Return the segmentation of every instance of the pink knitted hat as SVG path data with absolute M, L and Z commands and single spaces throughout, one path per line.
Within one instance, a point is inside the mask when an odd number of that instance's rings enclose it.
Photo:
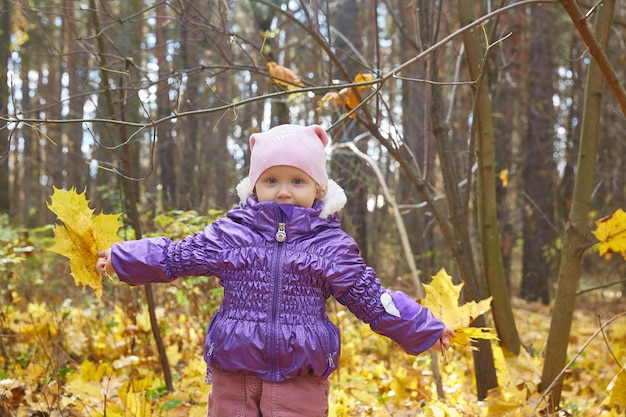
M 318 125 L 303 126 L 297 125 L 285 124 L 276 126 L 265 132 L 252 134 L 249 141 L 251 151 L 249 177 L 250 185 L 253 188 L 261 174 L 270 167 L 282 165 L 293 166 L 303 171 L 311 177 L 323 190 L 327 190 L 328 182 L 328 176 L 326 170 L 326 156 L 325 147 L 328 143 L 329 139 L 324 129 Z

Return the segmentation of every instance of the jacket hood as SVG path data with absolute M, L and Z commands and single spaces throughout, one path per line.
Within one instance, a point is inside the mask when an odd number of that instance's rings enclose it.
M 343 189 L 333 180 L 329 180 L 326 194 L 321 201 L 323 204 L 319 216 L 320 218 L 325 219 L 330 216 L 339 211 L 344 207 L 347 201 L 347 198 Z M 248 198 L 253 196 L 252 187 L 250 183 L 249 177 L 244 177 L 235 188 L 241 204 L 246 204 Z

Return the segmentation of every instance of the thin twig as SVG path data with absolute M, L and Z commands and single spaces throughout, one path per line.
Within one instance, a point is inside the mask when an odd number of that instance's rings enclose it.
M 610 287 L 618 284 L 625 283 L 626 283 L 626 278 L 619 280 L 608 283 L 598 286 L 582 289 L 577 292 L 576 295 L 577 296 L 590 292 Z

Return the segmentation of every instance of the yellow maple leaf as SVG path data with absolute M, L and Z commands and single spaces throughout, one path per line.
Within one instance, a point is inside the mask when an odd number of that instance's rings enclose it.
M 596 221 L 596 230 L 592 231 L 592 234 L 600 241 L 599 250 L 601 256 L 610 253 L 620 253 L 626 260 L 626 213 L 621 209 L 617 209 L 612 215 Z
M 300 88 L 304 87 L 304 84 L 294 71 L 288 68 L 278 64 L 275 62 L 271 61 L 267 63 L 268 71 L 274 83 L 278 85 L 286 88 L 289 90 L 296 90 Z
M 54 225 L 54 236 L 55 244 L 47 250 L 61 254 L 69 259 L 71 272 L 76 285 L 91 286 L 100 300 L 102 293 L 102 287 L 101 276 L 96 270 L 97 252 L 110 247 L 113 243 L 121 241 L 117 233 L 119 226 L 119 220 L 120 214 L 101 214 L 94 216 L 93 209 L 89 208 L 89 202 L 85 196 L 85 192 L 78 194 L 74 188 L 66 192 L 55 187 L 50 202 L 46 206 L 55 213 L 61 224 Z
M 475 339 L 498 339 L 494 329 L 489 328 L 465 327 L 463 328 L 455 329 L 455 336 L 454 340 L 452 344 L 456 346 L 460 346 L 471 347 L 472 343 Z
M 470 347 L 473 339 L 497 339 L 497 335 L 494 329 L 490 328 L 479 328 L 469 327 L 470 323 L 476 318 L 490 310 L 492 296 L 478 302 L 472 301 L 460 306 L 458 302 L 463 284 L 454 285 L 451 277 L 442 268 L 433 278 L 430 284 L 423 284 L 426 295 L 421 304 L 428 308 L 441 320 L 448 326 L 455 330 L 456 336 L 450 343 L 455 346 L 463 346 Z
M 615 376 L 607 388 L 608 394 L 609 392 L 608 402 L 610 406 L 620 408 L 618 409 L 626 408 L 626 367 L 623 367 Z

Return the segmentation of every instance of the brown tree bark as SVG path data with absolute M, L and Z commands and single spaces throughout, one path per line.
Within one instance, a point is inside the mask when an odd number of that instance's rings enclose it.
M 61 125 L 49 123 L 41 130 L 43 142 L 44 179 L 46 183 L 46 191 L 49 196 L 52 192 L 52 186 L 63 189 L 67 186 L 66 179 L 67 158 L 64 149 L 67 144 L 63 133 L 63 129 Z M 48 61 L 50 69 L 40 82 L 38 90 L 41 92 L 47 117 L 54 120 L 59 120 L 62 116 L 62 95 L 61 76 L 64 71 L 64 66 L 62 60 L 58 56 Z M 59 28 L 54 25 L 50 24 L 41 30 L 48 36 L 56 38 L 60 38 L 62 34 Z M 52 213 L 50 212 L 47 217 L 53 221 Z
M 262 38 L 259 43 L 263 45 L 263 53 L 268 61 L 272 61 L 276 62 L 278 59 L 277 52 L 278 50 L 275 37 L 270 35 L 272 28 L 272 22 L 276 15 L 276 8 L 264 5 L 260 3 L 252 2 L 252 8 L 255 19 L 255 23 L 259 29 Z M 289 111 L 286 98 L 271 99 L 271 105 L 270 124 L 272 127 L 280 124 L 290 123 Z M 280 6 L 280 1 L 274 0 L 269 2 L 278 7 Z M 275 85 L 270 85 L 270 91 L 277 91 Z M 259 64 L 262 65 L 268 63 L 266 62 Z
M 83 119 L 84 96 L 80 96 L 83 80 L 78 70 L 86 68 L 84 53 L 78 41 L 79 35 L 76 19 L 74 15 L 75 5 L 74 0 L 64 0 L 63 15 L 63 58 L 66 63 L 66 75 L 68 79 L 67 85 L 69 105 L 69 111 L 68 118 Z M 64 135 L 67 139 L 66 145 L 67 149 L 67 187 L 76 187 L 79 192 L 83 191 L 89 182 L 89 167 L 83 154 L 83 127 L 79 122 L 63 126 Z M 87 190 L 89 195 L 95 194 L 95 190 Z
M 176 186 L 179 194 L 177 209 L 183 210 L 202 209 L 202 198 L 210 198 L 212 193 L 210 189 L 205 193 L 199 193 L 195 190 L 201 189 L 203 184 L 199 178 L 207 178 L 204 169 L 205 164 L 200 164 L 203 158 L 209 158 L 210 154 L 200 151 L 201 138 L 206 138 L 207 142 L 213 139 L 213 135 L 207 134 L 211 126 L 203 126 L 201 122 L 209 118 L 190 117 L 180 120 L 180 128 L 176 130 L 176 137 L 180 150 L 181 160 L 185 162 L 185 169 L 179 170 Z M 186 71 L 196 66 L 201 60 L 201 51 L 194 39 L 197 35 L 193 29 L 193 16 L 206 16 L 205 3 L 192 4 L 188 2 L 182 2 L 179 17 L 181 21 L 179 27 L 181 42 L 178 56 L 174 57 L 173 65 Z M 184 111 L 199 108 L 203 104 L 201 91 L 200 76 L 190 76 L 187 81 L 184 92 L 180 90 L 173 105 L 175 111 Z M 183 84 L 182 77 L 178 77 L 177 82 Z
M 519 163 L 518 159 L 520 144 L 522 115 L 520 110 L 524 107 L 522 102 L 523 92 L 520 86 L 520 61 L 523 61 L 522 54 L 526 21 L 524 16 L 512 13 L 499 16 L 498 28 L 502 27 L 510 28 L 511 34 L 507 40 L 499 43 L 497 47 L 500 52 L 499 56 L 488 60 L 490 80 L 493 84 L 492 100 L 496 166 L 496 195 L 498 226 L 501 239 L 501 251 L 505 277 L 510 297 L 517 293 L 512 277 L 515 271 L 512 267 L 517 238 L 521 227 L 518 220 L 520 215 L 518 201 L 518 183 Z
M 592 34 L 587 23 L 587 19 L 581 12 L 575 0 L 561 0 L 561 3 L 570 16 L 572 21 L 589 49 L 590 54 L 594 57 L 598 64 L 598 68 L 605 78 L 615 97 L 622 111 L 622 114 L 626 116 L 626 90 L 623 83 L 613 68 L 608 59 L 606 52 Z
M 180 149 L 172 136 L 172 126 L 168 123 L 156 126 L 156 144 L 158 164 L 158 169 L 164 210 L 178 209 L 182 208 L 179 194 L 177 177 L 182 165 L 179 157 Z M 168 59 L 166 26 L 168 22 L 166 15 L 166 8 L 164 2 L 156 5 L 156 24 L 155 31 L 156 43 L 154 51 L 158 66 L 158 82 L 156 95 L 157 109 L 157 119 L 161 119 L 169 115 L 174 110 L 172 106 L 177 104 L 170 101 L 171 86 L 168 77 L 171 72 Z
M 404 140 L 415 158 L 423 179 L 429 181 L 435 167 L 436 149 L 430 116 L 430 87 L 423 83 L 406 81 L 402 83 L 402 128 Z M 403 28 L 400 35 L 398 55 L 403 63 L 420 52 L 420 45 L 431 43 L 435 37 L 436 12 L 431 1 L 398 0 L 397 7 L 389 8 L 397 12 L 398 26 Z M 430 220 L 423 209 L 413 209 L 404 216 L 407 228 L 414 232 L 409 234 L 411 246 L 419 260 L 418 264 L 424 280 L 427 280 L 436 273 L 435 256 L 427 256 L 428 252 L 433 254 L 435 238 L 432 227 L 428 227 Z M 417 205 L 423 202 L 411 183 L 401 176 L 400 181 L 401 202 L 407 205 Z M 406 78 L 416 79 L 425 79 L 428 66 L 437 64 L 428 58 L 424 63 L 419 62 L 406 68 L 403 74 Z
M 362 179 L 365 164 L 357 158 L 338 154 L 332 161 L 333 178 L 344 188 L 348 197 L 348 202 L 345 209 L 344 225 L 347 230 L 356 240 L 365 259 L 369 262 L 372 255 L 368 237 L 367 208 L 367 198 L 370 184 Z M 368 15 L 361 8 L 361 4 L 355 0 L 348 0 L 340 3 L 332 12 L 331 18 L 332 24 L 342 34 L 334 37 L 333 45 L 336 51 L 337 61 L 340 65 L 334 69 L 334 78 L 347 82 L 351 82 L 357 74 L 366 69 L 355 64 L 354 52 L 365 54 L 362 33 L 370 29 L 359 26 L 359 22 L 364 23 L 365 19 L 360 20 L 355 17 Z M 334 140 L 340 142 L 351 141 L 365 130 L 351 118 L 343 121 L 341 127 L 335 135 Z M 365 142 L 363 141 L 358 144 L 360 150 L 364 151 Z
M 167 388 L 170 392 L 174 390 L 171 371 L 163 340 L 161 335 L 156 316 L 154 293 L 150 283 L 144 286 L 152 332 L 158 352 L 165 383 Z M 127 215 L 134 230 L 136 239 L 140 239 L 143 234 L 138 209 L 138 194 L 136 181 L 127 175 L 123 178 L 124 193 L 128 201 Z M 119 112 L 117 112 L 114 103 L 113 92 L 110 87 L 112 84 L 107 71 L 103 70 L 100 74 L 102 78 L 104 104 L 109 118 L 124 120 L 126 100 L 122 100 Z M 133 159 L 132 151 L 128 145 L 129 136 L 126 125 L 120 124 L 117 131 L 121 147 L 120 158 L 123 172 L 132 173 L 133 169 L 132 163 Z M 107 68 L 107 56 L 105 52 L 104 41 L 103 37 L 97 37 L 98 52 L 101 68 Z M 100 33 L 100 25 L 97 14 L 98 9 L 94 0 L 90 0 L 90 8 L 96 33 Z
M 576 175 L 572 197 L 572 203 L 564 235 L 558 277 L 558 283 L 547 343 L 541 381 L 541 388 L 550 398 L 549 403 L 550 409 L 558 409 L 560 405 L 562 382 L 562 369 L 565 365 L 577 289 L 581 273 L 581 267 L 590 227 L 589 220 L 596 164 L 600 120 L 602 112 L 602 103 L 605 81 L 596 60 L 591 60 L 587 73 L 584 106 Z M 594 36 L 603 47 L 607 47 L 615 1 L 607 0 L 598 8 L 594 28 Z
M 3 125 L 0 131 L 0 214 L 10 212 L 9 163 L 10 137 L 10 133 Z M 9 0 L 0 0 L 0 8 L 3 12 L 0 16 L 0 65 L 7 65 L 11 52 L 10 47 L 11 41 L 10 37 L 12 32 L 12 16 L 13 12 L 12 7 L 13 2 Z M 8 117 L 8 110 L 9 94 L 7 80 L 7 71 L 3 70 L 0 73 L 0 117 Z
M 549 301 L 549 280 L 552 270 L 552 264 L 545 254 L 553 248 L 556 232 L 553 225 L 554 193 L 556 186 L 556 168 L 553 155 L 555 113 L 553 103 L 554 86 L 552 40 L 549 29 L 552 24 L 551 11 L 542 7 L 534 7 L 530 13 L 530 61 L 528 79 L 529 100 L 528 123 L 523 142 L 524 159 L 522 169 L 525 201 L 523 200 L 525 217 L 523 223 L 523 268 L 521 288 L 521 297 L 529 301 L 540 301 L 546 305 Z
M 492 311 L 501 345 L 510 352 L 516 355 L 520 352 L 520 340 L 516 327 L 505 278 L 501 250 L 501 244 L 498 228 L 496 193 L 495 148 L 489 87 L 489 79 L 485 68 L 489 50 L 482 52 L 481 39 L 476 31 L 468 31 L 463 37 L 471 79 L 478 83 L 474 95 L 475 99 L 472 135 L 476 139 L 478 168 L 477 173 L 477 207 L 480 239 L 484 271 L 492 301 Z M 459 12 L 462 24 L 467 24 L 475 19 L 471 3 L 459 0 Z

